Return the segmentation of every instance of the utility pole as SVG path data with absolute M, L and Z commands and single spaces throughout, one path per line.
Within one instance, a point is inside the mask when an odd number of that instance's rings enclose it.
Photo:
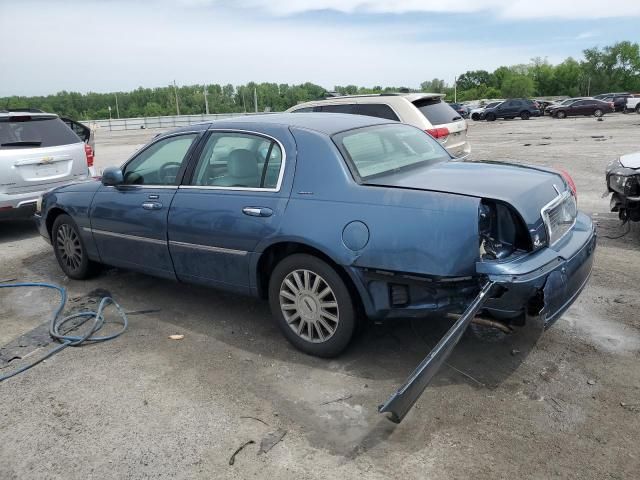
M 175 96 L 176 107 L 176 111 L 178 116 L 180 115 L 179 106 L 178 96 L 176 83 L 175 79 L 173 83 Z
M 255 111 L 257 114 L 258 110 L 257 95 L 257 90 L 255 86 L 254 88 L 254 105 Z
M 115 93 L 115 101 L 117 117 L 119 119 L 120 117 L 118 103 L 117 93 Z
M 454 76 L 454 103 L 457 103 L 457 76 Z
M 205 83 L 204 88 L 204 93 L 205 107 L 205 111 L 208 116 L 209 113 L 209 106 L 207 96 L 208 92 L 207 91 L 207 87 Z
M 587 94 L 587 96 L 590 96 L 590 88 L 591 78 L 589 75 L 588 79 Z

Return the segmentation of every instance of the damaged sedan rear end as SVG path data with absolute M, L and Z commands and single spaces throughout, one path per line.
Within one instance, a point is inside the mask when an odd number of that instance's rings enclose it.
M 590 275 L 596 239 L 591 219 L 578 211 L 576 190 L 569 176 L 553 170 L 496 163 L 457 161 L 428 133 L 414 127 L 371 117 L 325 113 L 308 113 L 229 119 L 187 127 L 160 135 L 119 168 L 106 168 L 101 181 L 72 185 L 47 192 L 40 203 L 39 220 L 41 234 L 52 243 L 61 268 L 71 279 L 85 278 L 95 264 L 104 263 L 178 281 L 195 283 L 265 298 L 283 335 L 299 350 L 322 357 L 336 356 L 347 347 L 364 316 L 378 321 L 452 314 L 459 317 L 434 349 L 380 409 L 397 422 L 405 416 L 473 320 L 508 328 L 523 324 L 530 315 L 542 316 L 549 326 L 574 302 Z

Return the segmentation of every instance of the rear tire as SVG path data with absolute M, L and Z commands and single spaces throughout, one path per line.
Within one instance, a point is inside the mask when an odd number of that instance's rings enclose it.
M 272 273 L 269 284 L 269 300 L 272 314 L 284 336 L 298 349 L 310 355 L 327 358 L 337 356 L 348 346 L 356 329 L 356 312 L 355 303 L 347 286 L 338 273 L 324 261 L 314 256 L 306 254 L 295 254 L 285 258 L 277 264 Z
M 599 109 L 595 109 L 597 110 L 594 110 L 594 116 L 597 118 L 602 117 L 604 114 L 603 110 Z
M 640 114 L 640 103 L 638 103 L 635 108 L 635 112 L 639 114 Z
M 474 113 L 471 115 L 471 119 L 475 121 L 478 121 L 480 119 L 480 115 L 478 113 Z
M 61 214 L 55 220 L 52 229 L 51 238 L 54 251 L 58 263 L 65 274 L 70 278 L 80 280 L 88 278 L 95 274 L 98 269 L 99 265 L 90 260 L 88 256 L 85 244 L 80 234 L 80 230 L 75 222 L 69 215 Z
M 495 121 L 496 119 L 496 115 L 493 113 L 488 113 L 485 118 L 486 118 L 487 121 Z
M 525 111 L 521 112 L 520 116 L 522 120 L 529 120 L 530 116 L 530 113 L 528 111 Z

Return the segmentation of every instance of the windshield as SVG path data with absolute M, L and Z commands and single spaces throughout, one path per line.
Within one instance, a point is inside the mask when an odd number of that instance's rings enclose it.
M 354 176 L 361 181 L 365 181 L 375 177 L 419 167 L 424 167 L 450 160 L 450 156 L 442 146 L 428 134 L 414 127 L 406 125 L 382 125 L 351 130 L 334 135 L 333 139 L 347 160 Z

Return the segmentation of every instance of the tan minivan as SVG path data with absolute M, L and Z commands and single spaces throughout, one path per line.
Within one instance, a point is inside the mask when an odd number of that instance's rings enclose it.
M 470 152 L 470 148 L 467 138 L 467 125 L 465 120 L 443 100 L 444 94 L 426 93 L 386 93 L 382 94 L 360 95 L 332 97 L 322 100 L 302 103 L 290 108 L 287 112 L 297 113 L 302 112 L 322 112 L 356 114 L 376 117 L 399 121 L 419 128 L 426 131 L 439 141 L 454 157 L 465 158 Z

